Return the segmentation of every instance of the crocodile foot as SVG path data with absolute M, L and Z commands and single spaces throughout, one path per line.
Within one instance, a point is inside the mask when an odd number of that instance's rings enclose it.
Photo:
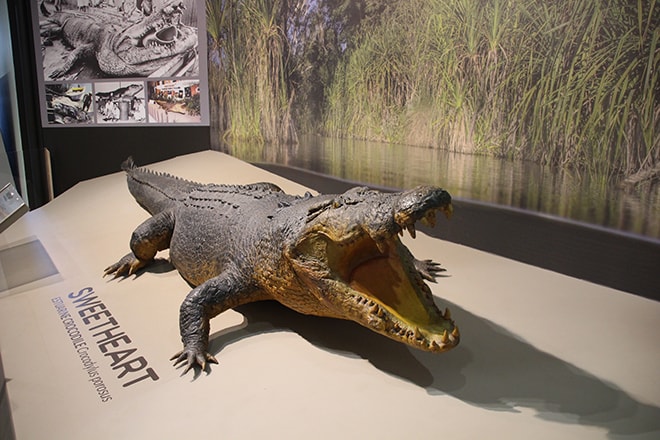
M 441 273 L 447 271 L 440 264 L 428 259 L 426 260 L 415 260 L 414 263 L 415 267 L 421 276 L 425 279 L 431 282 L 436 282 L 436 279 Z
M 112 274 L 116 277 L 124 275 L 128 275 L 129 276 L 135 273 L 140 269 L 148 265 L 151 262 L 138 259 L 133 253 L 129 253 L 123 257 L 116 263 L 108 267 L 104 271 L 104 276 Z
M 185 348 L 174 355 L 169 359 L 174 361 L 174 366 L 177 367 L 185 364 L 185 369 L 182 374 L 185 374 L 197 364 L 202 370 L 206 370 L 207 363 L 219 364 L 216 358 L 208 352 L 193 347 L 191 348 Z

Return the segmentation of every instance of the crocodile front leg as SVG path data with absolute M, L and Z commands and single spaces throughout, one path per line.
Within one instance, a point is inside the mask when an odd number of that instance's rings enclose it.
M 440 264 L 428 259 L 426 260 L 420 260 L 414 259 L 413 261 L 415 267 L 421 276 L 426 280 L 435 283 L 437 277 L 442 276 L 440 275 L 447 270 L 440 265 Z
M 90 57 L 95 55 L 95 50 L 96 46 L 92 42 L 87 44 L 82 44 L 71 51 L 60 67 L 54 70 L 50 75 L 50 79 L 57 79 L 63 76 L 70 71 L 79 60 L 86 57 Z
M 132 252 L 124 256 L 116 263 L 105 269 L 104 276 L 114 274 L 115 276 L 130 275 L 151 263 L 158 251 L 169 248 L 175 223 L 173 213 L 169 211 L 164 211 L 155 215 L 148 219 L 136 228 L 132 235 L 130 242 L 130 247 Z
M 191 291 L 180 307 L 180 332 L 184 348 L 169 359 L 174 361 L 174 366 L 185 365 L 184 374 L 197 364 L 202 370 L 206 369 L 208 363 L 217 363 L 216 358 L 208 353 L 209 333 L 209 320 L 226 310 L 251 302 L 267 299 L 265 295 L 257 290 L 248 288 L 227 271 L 220 275 L 205 282 Z

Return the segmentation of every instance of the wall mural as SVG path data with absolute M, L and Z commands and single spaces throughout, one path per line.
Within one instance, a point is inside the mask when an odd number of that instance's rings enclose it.
M 639 216 L 611 197 L 625 185 L 632 190 L 620 196 L 643 206 L 645 200 L 660 200 L 660 191 L 648 187 L 660 178 L 660 3 L 656 1 L 600 0 L 537 1 L 469 0 L 339 0 L 291 1 L 238 0 L 225 2 L 208 0 L 207 15 L 212 136 L 215 146 L 254 160 L 273 155 L 285 163 L 311 143 L 301 137 L 311 135 L 325 139 L 315 145 L 342 143 L 341 149 L 352 152 L 350 158 L 326 168 L 355 169 L 358 174 L 380 164 L 367 162 L 377 143 L 490 157 L 494 160 L 529 162 L 570 174 L 578 181 L 589 176 L 608 215 L 595 221 L 622 225 Z M 650 217 L 642 233 L 660 237 L 660 223 Z M 561 212 L 590 211 L 589 206 L 560 206 Z M 427 179 L 439 178 L 422 169 L 415 171 Z M 547 211 L 543 200 L 539 205 L 521 207 Z M 373 144 L 367 150 L 356 147 L 358 141 Z M 638 187 L 649 191 L 640 196 Z M 609 205 L 621 205 L 610 212 Z M 462 194 L 461 187 L 451 193 Z
M 39 77 L 42 100 L 42 120 L 44 126 L 126 124 L 163 124 L 178 123 L 200 125 L 208 125 L 208 105 L 199 92 L 206 88 L 207 80 L 206 56 L 198 56 L 206 53 L 205 24 L 205 13 L 198 0 L 34 0 L 37 6 L 33 9 L 37 63 L 44 76 Z

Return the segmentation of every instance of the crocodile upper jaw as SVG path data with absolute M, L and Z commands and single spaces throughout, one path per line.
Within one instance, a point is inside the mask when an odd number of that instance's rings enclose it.
M 142 71 L 149 74 L 175 57 L 195 49 L 197 45 L 197 30 L 180 22 L 181 8 L 177 5 L 170 3 L 157 12 L 145 18 L 141 21 L 126 28 L 113 39 L 109 48 L 113 55 L 126 65 L 126 69 L 138 72 Z

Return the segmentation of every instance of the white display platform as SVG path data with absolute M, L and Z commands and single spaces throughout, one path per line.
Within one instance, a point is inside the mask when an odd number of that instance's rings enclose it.
M 43 271 L 45 278 L 0 292 L 0 346 L 17 439 L 137 439 L 212 438 L 235 439 L 483 439 L 487 438 L 528 439 L 660 438 L 660 303 L 418 234 L 418 239 L 404 238 L 416 257 L 442 262 L 449 274 L 431 286 L 440 307 L 449 306 L 462 334 L 461 346 L 444 354 L 424 353 L 389 340 L 351 322 L 303 316 L 273 303 L 252 304 L 212 319 L 211 351 L 219 360 L 209 373 L 181 375 L 168 359 L 180 348 L 177 310 L 190 288 L 166 261 L 137 276 L 124 279 L 102 278 L 102 270 L 127 252 L 131 231 L 148 216 L 129 195 L 122 172 L 79 184 L 44 207 L 29 213 L 0 235 L 0 250 L 28 244 L 38 258 L 51 259 L 58 272 L 53 274 L 48 261 L 28 262 Z M 151 168 L 198 181 L 224 183 L 275 182 L 288 192 L 303 194 L 306 189 L 219 152 L 202 152 L 159 163 Z M 86 307 L 74 299 L 88 299 Z

